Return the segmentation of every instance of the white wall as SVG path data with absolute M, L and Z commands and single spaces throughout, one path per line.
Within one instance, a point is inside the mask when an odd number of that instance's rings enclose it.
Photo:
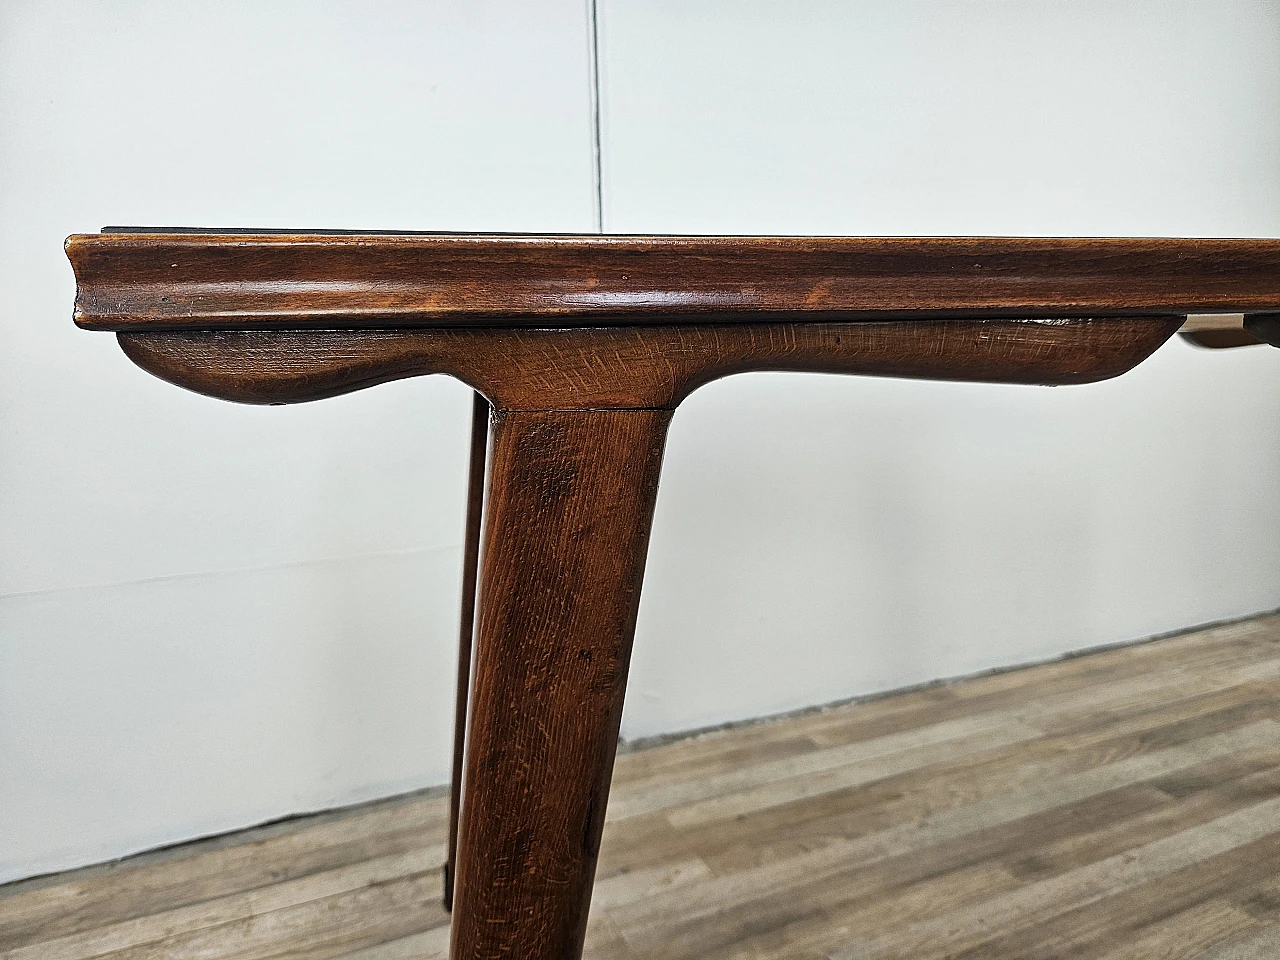
M 484 229 L 591 230 L 593 218 L 587 12 L 580 0 L 553 3 L 0 2 L 0 776 L 0 880 L 76 865 L 265 819 L 443 782 L 448 763 L 468 397 L 461 385 L 433 377 L 296 408 L 244 408 L 186 394 L 132 369 L 109 337 L 75 331 L 62 237 L 109 223 Z M 777 375 L 745 376 L 704 388 L 675 417 L 659 505 L 623 734 L 636 737 L 771 712 L 1280 606 L 1280 353 L 1258 349 L 1206 354 L 1174 342 L 1133 374 L 1106 385 L 1050 390 Z M 1272 2 L 1000 2 L 682 3 L 600 2 L 606 229 L 610 231 L 1280 235 L 1280 12 Z
M 60 248 L 65 235 L 114 223 L 590 231 L 594 217 L 586 11 L 580 0 L 546 3 L 289 2 L 0 2 L 0 778 L 0 880 L 80 864 L 274 817 L 441 783 L 448 777 L 470 391 L 450 379 L 428 378 L 305 407 L 244 408 L 177 391 L 131 367 L 111 337 L 85 334 L 70 324 L 74 280 Z
M 705 387 L 680 408 L 670 438 L 631 675 L 624 736 L 635 737 L 723 722 L 1127 640 L 1280 606 L 1280 351 L 1200 351 L 1178 340 L 1126 377 L 1102 385 L 1048 389 L 774 374 L 743 376 Z M 1280 236 L 1280 5 L 1271 0 L 828 0 L 781 4 L 759 0 L 605 0 L 601 17 L 606 230 L 621 232 Z

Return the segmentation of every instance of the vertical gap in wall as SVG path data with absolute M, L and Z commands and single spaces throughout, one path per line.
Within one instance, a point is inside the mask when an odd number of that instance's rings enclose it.
M 599 56 L 599 33 L 598 0 L 587 0 L 590 36 L 589 41 L 589 76 L 591 92 L 591 118 L 593 153 L 593 173 L 595 229 L 597 233 L 604 233 L 601 126 L 601 102 Z

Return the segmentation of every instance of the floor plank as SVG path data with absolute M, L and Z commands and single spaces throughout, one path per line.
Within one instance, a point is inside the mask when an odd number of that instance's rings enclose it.
M 589 960 L 890 960 L 1125 960 L 1256 960 L 1280 956 L 1280 687 L 1280 616 L 1273 615 L 1146 643 L 704 734 L 619 755 L 588 936 Z M 58 876 L 0 886 L 0 960 L 446 960 L 449 919 L 438 904 L 447 814 L 442 796 L 407 797 L 262 828 Z

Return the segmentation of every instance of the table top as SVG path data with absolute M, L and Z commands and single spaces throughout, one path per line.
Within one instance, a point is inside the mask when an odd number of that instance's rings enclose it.
M 954 318 L 1144 317 L 1210 313 L 1280 313 L 1280 239 L 1074 238 L 862 238 L 473 234 L 316 231 L 187 230 L 174 228 L 110 228 L 102 233 L 70 236 L 65 245 L 78 281 L 75 322 L 86 329 L 123 331 L 534 326 L 539 327 Z

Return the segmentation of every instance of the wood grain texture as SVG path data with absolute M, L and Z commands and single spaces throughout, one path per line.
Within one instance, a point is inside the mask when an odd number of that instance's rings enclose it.
M 442 373 L 458 376 L 494 407 L 474 657 L 459 651 L 459 709 L 473 685 L 466 737 L 455 878 L 445 886 L 456 900 L 452 960 L 520 956 L 535 960 L 574 960 L 582 948 L 664 438 L 672 410 L 690 391 L 715 378 L 750 370 L 787 370 L 1018 383 L 1082 383 L 1118 375 L 1147 357 L 1192 314 L 1240 312 L 1253 335 L 1272 340 L 1268 318 L 1280 312 L 1280 241 L 276 235 L 133 232 L 69 238 L 66 248 L 77 277 L 76 323 L 117 333 L 126 355 L 158 377 L 211 396 L 256 404 L 316 400 L 403 377 Z M 975 756 L 1000 755 L 1051 734 L 1040 720 L 998 712 L 873 745 L 826 743 L 822 756 L 801 762 L 780 748 L 777 763 L 748 790 L 727 770 L 695 797 L 664 788 L 629 805 L 639 834 L 697 833 Z M 973 809 L 904 833 L 900 826 L 816 842 L 781 871 L 756 851 L 708 850 L 662 875 L 673 883 L 747 861 L 731 880 L 709 879 L 692 899 L 678 888 L 684 926 L 662 933 L 653 956 L 683 956 L 684 945 L 703 944 L 701 955 L 737 956 L 730 917 L 701 927 L 750 880 L 777 895 L 826 883 L 858 864 L 961 842 Z M 954 891 L 927 886 L 906 899 L 862 885 L 863 908 L 822 887 L 820 915 L 865 925 L 909 909 L 917 919 L 913 952 L 922 955 L 951 924 L 961 948 L 1002 916 L 972 892 L 1010 889 L 1017 870 L 983 862 Z M 397 936 L 416 936 L 405 912 L 423 893 L 422 870 L 395 879 L 398 860 L 286 893 L 305 905 L 283 919 L 318 931 L 294 957 L 369 949 L 359 924 L 347 930 L 332 919 L 361 904 L 374 911 L 382 883 Z M 1127 790 L 1135 812 L 1154 801 L 1133 777 L 1167 776 L 1189 762 L 1174 744 L 1157 760 L 1126 755 L 1102 778 L 1066 771 L 1054 793 L 1018 782 L 1014 801 L 988 795 L 975 802 L 1000 829 L 1070 801 L 1086 805 L 1106 790 Z M 635 892 L 659 875 L 642 872 L 612 888 L 608 939 L 619 957 L 653 946 L 637 926 L 668 898 Z M 1203 737 L 1211 756 L 1272 746 L 1276 723 L 1243 709 L 1240 729 Z M 796 919 L 793 956 L 886 956 L 893 949 L 872 938 L 850 953 L 804 917 Z M 259 902 L 251 897 L 200 914 L 206 927 L 236 923 L 236 950 L 252 955 L 270 935 L 268 925 L 241 924 Z M 1162 848 L 1133 870 L 1118 862 L 1058 892 L 1083 910 L 1086 893 L 1117 871 L 1133 879 L 1180 861 Z M 111 934 L 138 956 L 204 956 L 211 942 L 205 931 L 160 947 L 122 927 Z M 783 903 L 755 903 L 743 921 L 792 925 Z M 1080 766 L 1099 749 L 1138 750 L 1088 743 L 1066 759 Z M 1252 821 L 1236 830 L 1245 846 L 1268 837 Z M 1237 849 L 1210 832 L 1203 844 L 1226 856 Z
M 1280 618 L 1271 617 L 690 738 L 617 757 L 584 955 L 590 960 L 787 960 L 869 950 L 883 957 L 946 956 L 946 942 L 924 940 L 928 930 L 954 923 L 958 938 L 952 954 L 972 960 L 1270 960 L 1280 948 L 1280 885 L 1274 866 L 1280 847 Z M 216 960 L 441 960 L 448 955 L 448 916 L 434 903 L 447 828 L 446 798 L 418 796 L 264 828 L 59 876 L 0 887 L 0 956 L 7 960 L 137 960 L 144 957 Z M 879 779 L 851 791 L 837 785 L 787 800 L 787 782 L 888 761 Z M 677 830 L 671 822 L 712 796 L 723 800 L 720 816 Z M 739 796 L 777 785 L 779 803 L 742 815 Z M 974 734 L 1028 731 L 1034 738 L 996 736 L 984 751 Z
M 75 320 L 85 328 L 107 330 L 381 327 L 500 325 L 564 326 L 627 323 L 836 320 L 955 316 L 1060 317 L 1280 311 L 1280 240 L 985 238 L 838 238 L 413 235 L 229 235 L 121 233 L 71 236 L 65 245 L 79 284 Z
M 482 551 L 478 631 L 455 889 L 452 960 L 490 960 L 511 955 L 536 960 L 570 960 L 580 957 L 606 805 L 669 411 L 499 412 L 493 417 Z
M 458 661 L 455 694 L 455 711 L 450 793 L 448 850 L 444 870 L 442 904 L 447 911 L 452 909 L 462 777 L 465 757 L 465 744 L 473 647 L 473 634 L 486 464 L 489 404 L 481 394 L 475 393 L 473 397 L 469 458 L 467 507 L 465 524 Z
M 249 403 L 284 403 L 320 399 L 396 379 L 434 373 L 451 373 L 485 395 L 494 406 L 507 409 L 672 408 L 696 387 L 729 374 L 754 370 L 789 370 L 921 378 L 1045 384 L 1084 383 L 1119 375 L 1147 357 L 1180 326 L 1179 316 L 1117 319 L 1001 320 L 713 326 L 621 327 L 552 330 L 530 329 L 448 329 L 405 331 L 221 331 L 118 334 L 123 351 L 138 365 L 169 382 L 215 397 Z

